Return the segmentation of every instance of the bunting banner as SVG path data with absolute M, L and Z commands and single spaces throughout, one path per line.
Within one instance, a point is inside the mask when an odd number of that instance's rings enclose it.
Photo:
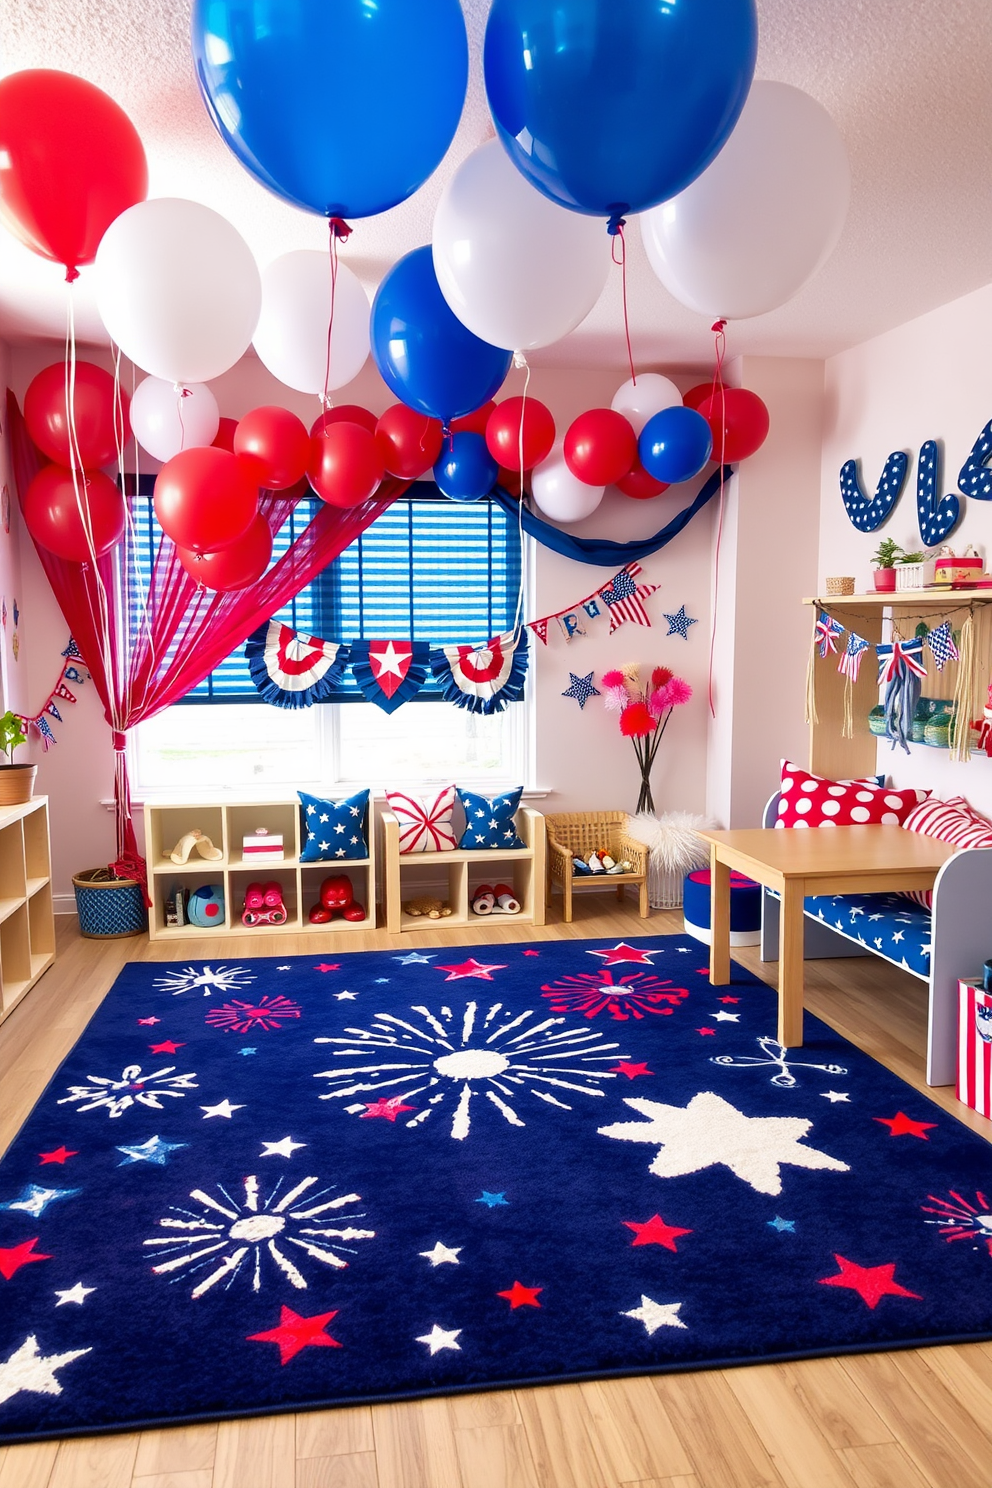
M 301 634 L 276 620 L 271 620 L 252 633 L 245 644 L 245 653 L 253 683 L 264 700 L 275 706 L 287 709 L 300 709 L 330 699 L 348 664 L 349 654 L 348 646 Z
M 651 622 L 643 603 L 644 599 L 656 592 L 659 586 L 640 582 L 641 566 L 633 561 L 617 572 L 609 582 L 570 607 L 527 623 L 542 643 L 547 644 L 548 630 L 552 621 L 556 622 L 566 641 L 592 633 L 601 627 L 611 635 L 627 620 L 650 628 Z
M 865 652 L 869 649 L 870 643 L 852 631 L 848 633 L 847 645 L 840 658 L 837 670 L 841 674 L 849 678 L 853 684 L 858 681 L 861 663 Z
M 887 684 L 909 674 L 921 679 L 926 676 L 926 668 L 922 658 L 922 638 L 916 637 L 909 640 L 894 639 L 892 643 L 875 645 L 879 664 L 878 685 Z
M 390 714 L 419 692 L 427 676 L 430 663 L 430 645 L 425 641 L 357 640 L 351 643 L 350 654 L 353 677 L 366 699 Z
M 825 611 L 821 611 L 815 627 L 815 638 L 820 658 L 825 659 L 828 654 L 837 654 L 837 639 L 844 634 L 844 628 Z
M 429 653 L 432 674 L 441 687 L 446 701 L 474 713 L 489 714 L 502 711 L 509 702 L 519 700 L 523 695 L 529 657 L 526 628 L 491 639 L 486 646 L 456 645 L 436 648 Z
M 950 621 L 946 621 L 927 632 L 925 640 L 933 656 L 938 672 L 942 672 L 948 661 L 957 661 L 959 657 L 959 652 L 954 640 Z
M 59 723 L 63 722 L 62 715 L 56 704 L 56 700 L 75 704 L 76 696 L 65 684 L 67 678 L 78 686 L 83 684 L 89 675 L 83 664 L 83 659 L 74 640 L 70 637 L 67 647 L 61 653 L 63 663 L 59 678 L 39 712 L 33 716 L 20 715 L 26 735 L 33 729 L 39 738 L 46 753 L 58 740 L 48 720 L 53 719 Z

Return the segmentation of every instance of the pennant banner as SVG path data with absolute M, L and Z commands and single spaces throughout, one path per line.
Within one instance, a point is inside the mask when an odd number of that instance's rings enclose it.
M 650 628 L 651 622 L 642 602 L 657 590 L 657 585 L 637 582 L 642 570 L 638 563 L 629 563 L 604 586 L 571 607 L 528 623 L 542 643 L 547 644 L 548 629 L 552 620 L 557 624 L 566 641 L 596 632 L 602 625 L 611 635 L 627 620 Z
M 838 672 L 847 677 L 854 683 L 858 681 L 861 663 L 864 654 L 869 648 L 870 643 L 852 631 L 848 635 L 847 645 L 841 657 L 837 668 Z
M 374 703 L 387 713 L 391 713 L 419 692 L 427 676 L 430 663 L 430 647 L 426 641 L 356 640 L 351 643 L 350 652 L 353 677 L 367 700 Z
M 493 639 L 485 646 L 452 646 L 436 648 L 430 652 L 431 672 L 442 688 L 445 700 L 474 713 L 491 714 L 503 710 L 509 702 L 518 700 L 523 694 L 528 663 L 528 650 L 526 629 L 511 631 Z
M 828 654 L 836 654 L 837 648 L 837 638 L 844 634 L 844 627 L 822 610 L 815 626 L 815 637 L 819 655 L 821 659 L 825 659 Z
M 349 651 L 347 646 L 298 633 L 278 621 L 269 621 L 253 633 L 246 643 L 245 652 L 253 682 L 263 699 L 277 707 L 292 709 L 308 707 L 317 702 L 330 699 L 348 664 Z
M 58 740 L 49 723 L 49 717 L 62 724 L 62 715 L 56 704 L 56 699 L 75 704 L 76 696 L 65 684 L 67 678 L 78 685 L 83 684 L 89 675 L 83 668 L 83 659 L 74 640 L 70 637 L 67 647 L 61 653 L 63 664 L 58 681 L 36 716 L 20 716 L 26 733 L 33 728 L 40 738 L 46 753 Z M 78 661 L 80 666 L 74 665 Z

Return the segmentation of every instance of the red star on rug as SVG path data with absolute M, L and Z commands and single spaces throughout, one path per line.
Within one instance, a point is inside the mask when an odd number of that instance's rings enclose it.
M 465 962 L 451 965 L 441 965 L 436 968 L 450 973 L 444 980 L 448 981 L 466 978 L 475 978 L 492 981 L 491 973 L 500 969 L 506 969 L 505 965 L 479 963 L 475 958 L 469 958 Z
M 52 1256 L 34 1253 L 33 1248 L 38 1242 L 37 1236 L 14 1247 L 4 1249 L 0 1247 L 0 1275 L 9 1280 L 21 1266 L 33 1262 L 44 1261 Z
M 497 1296 L 504 1298 L 509 1301 L 512 1311 L 521 1306 L 531 1306 L 539 1309 L 541 1305 L 537 1300 L 538 1295 L 544 1289 L 540 1287 L 529 1288 L 522 1285 L 519 1281 L 515 1281 L 509 1290 L 498 1292 Z
M 693 1230 L 667 1225 L 659 1215 L 655 1214 L 645 1223 L 625 1221 L 621 1223 L 634 1232 L 635 1237 L 632 1243 L 632 1247 L 654 1244 L 659 1244 L 676 1253 L 675 1241 L 678 1236 L 690 1234 Z
M 717 1000 L 722 1004 L 735 1004 L 739 1003 L 741 999 L 739 997 L 723 996 Z
M 644 951 L 622 942 L 613 948 L 605 951 L 597 950 L 591 950 L 586 953 L 602 957 L 604 967 L 627 962 L 652 965 L 651 956 L 658 953 L 657 949 L 650 951 Z
M 183 1042 L 176 1042 L 169 1040 L 156 1044 L 150 1044 L 149 1049 L 154 1054 L 175 1054 L 179 1048 L 185 1046 Z
M 335 971 L 340 969 L 340 964 L 334 964 L 320 963 L 313 968 L 318 972 L 325 973 Z
M 926 1135 L 927 1130 L 935 1128 L 937 1124 L 913 1120 L 900 1111 L 892 1118 L 872 1118 L 878 1123 L 887 1125 L 890 1129 L 891 1136 L 911 1135 L 926 1141 L 930 1140 Z
M 642 1075 L 651 1075 L 655 1073 L 648 1068 L 646 1063 L 634 1063 L 629 1061 L 621 1060 L 617 1066 L 611 1067 L 611 1072 L 623 1073 L 629 1080 Z
M 818 1279 L 819 1283 L 853 1290 L 857 1292 L 871 1309 L 875 1308 L 882 1297 L 888 1295 L 901 1296 L 923 1301 L 921 1296 L 910 1291 L 894 1281 L 895 1262 L 875 1267 L 863 1267 L 835 1253 L 834 1259 L 840 1269 L 836 1275 Z
M 139 1026 L 154 1026 L 162 1020 L 157 1017 L 151 1016 L 153 1017 L 139 1018 L 137 1022 Z
M 381 1098 L 373 1103 L 366 1103 L 366 1110 L 359 1119 L 367 1119 L 381 1117 L 393 1123 L 399 1114 L 405 1111 L 416 1110 L 415 1106 L 402 1103 L 402 1097 L 397 1096 L 389 1098 Z
M 697 974 L 703 975 L 708 977 L 710 973 L 710 969 L 707 965 L 707 967 L 700 968 L 696 968 Z
M 716 1030 L 712 1028 L 702 1027 L 695 1030 L 695 1031 L 702 1036 L 715 1036 Z
M 337 1315 L 336 1311 L 309 1317 L 302 1317 L 284 1304 L 281 1308 L 279 1327 L 247 1336 L 246 1341 L 267 1341 L 277 1344 L 280 1351 L 281 1365 L 284 1366 L 298 1353 L 308 1346 L 341 1347 L 341 1343 L 328 1335 L 324 1330 L 328 1322 Z
M 525 949 L 522 954 L 528 957 L 535 957 L 540 955 L 539 951 L 532 949 Z
M 39 1160 L 42 1165 L 54 1163 L 59 1164 L 64 1164 L 67 1159 L 73 1156 L 78 1155 L 78 1151 L 69 1150 L 63 1145 L 58 1148 L 51 1151 L 39 1154 Z

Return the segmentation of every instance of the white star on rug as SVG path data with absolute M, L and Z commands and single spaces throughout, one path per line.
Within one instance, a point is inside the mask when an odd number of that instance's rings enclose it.
M 731 1014 L 722 1010 L 708 1015 L 719 1021 L 739 1021 L 740 1015 L 736 1014 Z
M 832 1091 L 821 1092 L 821 1097 L 827 1099 L 832 1103 L 845 1102 L 849 1102 L 850 1098 L 848 1093 L 843 1093 Z
M 242 1104 L 232 1104 L 228 1098 L 213 1106 L 201 1106 L 201 1110 L 205 1113 L 203 1119 L 215 1117 L 231 1118 L 235 1110 L 244 1108 Z
M 335 1000 L 355 1000 L 357 996 L 354 992 L 348 991 L 343 991 L 335 995 Z
M 429 955 L 424 955 L 415 951 L 402 956 L 394 956 L 392 959 L 403 965 L 418 964 L 418 963 L 429 964 L 431 960 L 435 959 L 438 953 L 432 953 Z
M 55 1295 L 59 1298 L 56 1307 L 71 1303 L 82 1305 L 86 1296 L 96 1290 L 94 1287 L 84 1287 L 80 1281 L 72 1289 L 56 1290 Z
M 437 1352 L 447 1349 L 460 1350 L 460 1346 L 456 1341 L 462 1329 L 445 1331 L 435 1324 L 429 1334 L 420 1336 L 415 1340 L 427 1344 L 433 1357 Z
M 622 1313 L 621 1315 L 643 1322 L 648 1335 L 653 1335 L 660 1327 L 669 1326 L 685 1329 L 687 1325 L 677 1316 L 682 1303 L 660 1304 L 642 1293 L 640 1307 Z
M 40 1354 L 35 1335 L 29 1335 L 18 1349 L 4 1362 L 0 1363 L 0 1404 L 23 1391 L 53 1395 L 61 1395 L 62 1387 L 56 1376 L 55 1371 L 91 1351 L 89 1347 L 46 1356 Z
M 814 1148 L 801 1145 L 801 1139 L 809 1132 L 813 1121 L 798 1117 L 749 1117 L 712 1091 L 697 1094 L 684 1109 L 645 1099 L 627 1098 L 625 1103 L 649 1119 L 645 1122 L 619 1123 L 599 1129 L 600 1134 L 618 1140 L 661 1144 L 648 1170 L 661 1178 L 681 1176 L 722 1164 L 758 1192 L 775 1196 L 782 1192 L 781 1165 L 848 1172 L 848 1165 Z
M 445 1263 L 460 1264 L 458 1257 L 462 1247 L 450 1248 L 438 1240 L 432 1250 L 418 1253 L 431 1262 L 433 1268 Z
M 291 1157 L 294 1150 L 307 1146 L 308 1144 L 293 1141 L 290 1135 L 279 1141 L 273 1142 L 263 1141 L 263 1150 L 259 1156 L 264 1157 L 278 1155 L 287 1158 Z

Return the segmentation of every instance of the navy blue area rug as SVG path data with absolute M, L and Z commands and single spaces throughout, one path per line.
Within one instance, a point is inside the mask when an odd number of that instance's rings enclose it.
M 776 995 L 737 966 L 730 987 L 711 989 L 698 943 L 670 936 L 621 944 L 576 941 L 127 966 L 0 1164 L 0 1440 L 9 1441 L 505 1386 L 992 1338 L 992 1147 L 809 1015 L 804 1048 L 786 1052 L 774 1039 Z

